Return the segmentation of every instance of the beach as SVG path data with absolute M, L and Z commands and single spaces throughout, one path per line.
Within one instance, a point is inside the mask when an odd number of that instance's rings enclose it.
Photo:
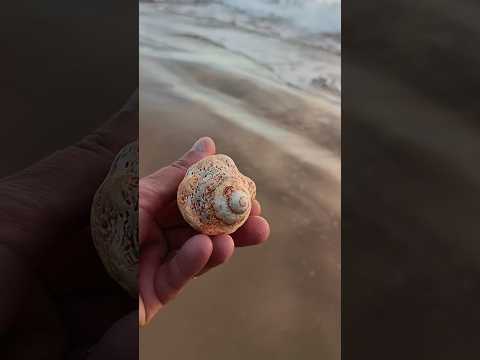
M 151 325 L 141 331 L 140 359 L 174 358 L 179 359 L 277 359 L 308 358 L 340 359 L 340 180 L 341 136 L 340 103 L 340 36 L 335 31 L 335 24 L 321 29 L 300 26 L 293 20 L 282 15 L 281 9 L 269 10 L 236 6 L 233 2 L 199 1 L 140 3 L 140 175 L 144 176 L 174 160 L 188 149 L 199 136 L 210 136 L 216 141 L 217 152 L 226 154 L 234 159 L 240 170 L 256 182 L 258 198 L 262 205 L 263 216 L 270 220 L 271 239 L 263 246 L 239 249 L 228 263 L 194 280 L 177 299 L 166 307 Z

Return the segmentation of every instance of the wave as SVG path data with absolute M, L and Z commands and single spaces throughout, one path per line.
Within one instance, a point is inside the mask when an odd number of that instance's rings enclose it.
M 187 1 L 155 1 L 156 5 L 143 4 L 140 8 L 140 34 L 142 51 L 150 53 L 155 57 L 164 59 L 168 54 L 176 58 L 189 52 L 189 62 L 204 61 L 206 56 L 211 66 L 229 67 L 233 71 L 242 65 L 237 62 L 246 62 L 255 67 L 258 72 L 272 80 L 292 88 L 301 89 L 310 93 L 328 96 L 336 103 L 340 100 L 341 86 L 341 72 L 340 63 L 341 51 L 340 34 L 324 33 L 312 33 L 293 29 L 291 25 L 271 18 L 262 19 L 257 11 L 255 17 L 226 4 L 228 2 L 233 3 L 237 0 L 210 1 L 206 0 Z M 207 47 L 218 56 L 212 58 L 206 50 Z M 283 0 L 282 4 L 294 5 L 292 1 Z M 256 5 L 262 2 L 268 4 L 267 0 L 255 0 Z M 246 2 L 242 2 L 242 7 L 246 7 Z M 248 66 L 250 72 L 254 71 Z
M 308 33 L 340 33 L 341 29 L 341 4 L 340 0 L 157 0 L 153 2 L 167 4 L 216 5 L 224 5 L 232 8 L 245 15 L 259 19 L 267 19 L 287 22 L 291 26 Z
M 339 33 L 341 28 L 340 1 L 334 0 L 252 0 L 224 0 L 221 2 L 246 12 L 251 16 L 269 18 L 271 17 L 285 20 L 289 22 L 294 26 L 306 31 L 313 33 L 328 32 L 335 33 Z

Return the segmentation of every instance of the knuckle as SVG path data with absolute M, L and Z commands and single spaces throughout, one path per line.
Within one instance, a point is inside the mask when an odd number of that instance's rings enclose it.
M 185 158 L 182 158 L 177 160 L 172 163 L 172 167 L 178 168 L 179 169 L 183 171 L 186 171 L 190 166 L 191 165 L 189 161 Z

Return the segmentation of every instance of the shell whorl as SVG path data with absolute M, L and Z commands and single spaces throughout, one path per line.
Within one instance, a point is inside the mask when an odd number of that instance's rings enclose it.
M 243 217 L 248 216 L 248 213 L 251 207 L 251 199 L 245 186 L 235 179 L 227 178 L 215 189 L 215 194 L 213 199 L 214 203 L 215 216 L 220 219 L 225 223 L 230 225 L 235 224 L 235 222 L 241 221 Z
M 229 206 L 229 207 L 234 213 L 238 214 L 242 214 L 246 212 L 249 206 L 250 200 L 248 196 L 244 191 L 239 190 L 235 190 L 231 192 L 230 197 L 228 202 Z
M 199 232 L 209 235 L 230 234 L 240 227 L 247 219 L 250 213 L 252 202 L 255 197 L 255 185 L 253 181 L 240 173 L 232 159 L 225 155 L 212 155 L 201 160 L 190 167 L 178 190 L 177 199 L 179 208 L 185 220 Z

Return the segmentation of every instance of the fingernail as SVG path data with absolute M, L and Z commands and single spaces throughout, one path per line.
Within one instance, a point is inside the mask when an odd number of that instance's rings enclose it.
M 192 149 L 199 152 L 203 152 L 206 150 L 206 146 L 205 142 L 206 142 L 205 138 L 201 138 L 197 140 L 192 147 Z

